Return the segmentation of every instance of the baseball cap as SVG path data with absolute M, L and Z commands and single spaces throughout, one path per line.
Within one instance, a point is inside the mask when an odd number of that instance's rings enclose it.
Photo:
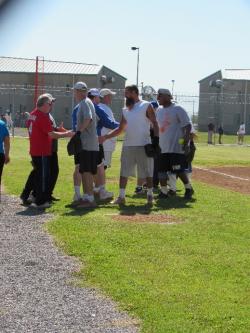
M 50 103 L 54 102 L 57 99 L 55 98 L 51 95 L 52 94 L 46 93 L 41 95 L 40 95 L 37 100 L 37 106 L 39 107 L 44 105 L 44 104 L 49 102 Z
M 85 90 L 83 91 L 87 90 L 87 86 L 86 83 L 80 81 L 76 83 L 75 84 L 73 88 L 73 89 L 78 90 Z
M 100 97 L 103 97 L 109 95 L 116 95 L 116 92 L 109 90 L 111 89 L 103 88 L 105 89 L 101 89 L 100 92 Z
M 100 97 L 100 93 L 98 89 L 96 88 L 91 88 L 88 92 L 88 94 L 92 96 L 96 96 Z
M 158 90 L 158 94 L 164 95 L 168 95 L 168 96 L 172 97 L 172 95 L 169 89 L 161 88 L 159 89 Z

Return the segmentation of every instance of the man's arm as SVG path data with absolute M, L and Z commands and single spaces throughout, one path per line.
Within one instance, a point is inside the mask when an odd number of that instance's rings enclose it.
M 156 119 L 155 112 L 152 106 L 150 104 L 147 109 L 146 114 L 147 117 L 150 121 L 152 123 L 154 134 L 155 137 L 159 137 L 159 127 Z
M 5 164 L 9 163 L 10 160 L 9 156 L 10 146 L 10 137 L 8 136 L 7 135 L 4 139 L 4 143 L 5 159 Z
M 99 143 L 103 143 L 105 140 L 110 139 L 119 135 L 123 132 L 125 128 L 127 123 L 124 117 L 122 115 L 122 117 L 119 127 L 115 129 L 107 134 L 103 136 L 100 136 L 99 139 Z
M 74 136 L 75 133 L 71 131 L 62 132 L 52 131 L 47 134 L 53 139 L 58 139 L 63 138 L 70 137 Z

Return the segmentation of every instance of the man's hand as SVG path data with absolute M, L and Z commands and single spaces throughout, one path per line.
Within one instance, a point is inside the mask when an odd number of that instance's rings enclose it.
M 99 144 L 103 144 L 103 143 L 106 139 L 105 135 L 103 136 L 99 136 L 98 138 Z
M 67 132 L 67 131 L 63 126 L 63 122 L 61 122 L 59 127 L 57 129 L 58 132 Z

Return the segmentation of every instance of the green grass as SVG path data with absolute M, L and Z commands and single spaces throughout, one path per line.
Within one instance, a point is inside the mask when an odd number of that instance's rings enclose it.
M 72 199 L 72 182 L 73 160 L 65 154 L 65 141 L 60 141 L 60 175 L 55 194 L 62 199 L 50 209 L 55 215 L 55 219 L 46 225 L 56 242 L 67 254 L 78 257 L 84 265 L 82 269 L 77 275 L 82 285 L 95 286 L 118 302 L 122 308 L 141 320 L 141 329 L 143 333 L 204 332 L 249 332 L 250 323 L 249 316 L 249 241 L 250 201 L 248 196 L 196 182 L 194 184 L 196 194 L 193 202 L 187 203 L 181 197 L 159 202 L 150 210 L 145 207 L 145 198 L 135 198 L 132 193 L 136 182 L 133 178 L 129 184 L 127 206 L 122 209 L 106 204 L 93 211 L 85 211 L 77 212 L 64 206 Z M 249 147 L 207 146 L 199 142 L 195 165 L 246 165 L 249 161 Z M 11 164 L 4 168 L 4 183 L 9 192 L 19 194 L 30 169 L 27 152 L 27 139 L 14 139 L 12 145 Z M 111 214 L 135 214 L 133 213 L 152 214 L 169 214 L 180 219 L 183 223 L 170 225 L 164 224 L 142 224 L 127 222 L 119 222 L 111 218 Z M 112 169 L 107 172 L 109 189 L 118 192 L 119 148 L 114 157 Z M 183 194 L 182 186 L 178 184 L 179 188 Z

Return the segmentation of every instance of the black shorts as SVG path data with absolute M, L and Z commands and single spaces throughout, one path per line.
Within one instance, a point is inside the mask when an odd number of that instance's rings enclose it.
M 75 165 L 79 165 L 80 163 L 80 153 L 76 154 L 74 156 L 74 163 Z
M 97 172 L 97 168 L 99 156 L 99 151 L 92 151 L 82 150 L 80 154 L 80 164 L 79 171 L 80 173 L 89 172 L 93 174 L 94 176 Z
M 99 144 L 99 155 L 97 163 L 98 162 L 97 166 L 98 164 L 98 166 L 102 164 L 104 160 L 104 152 L 103 145 L 101 144 Z
M 186 156 L 184 154 L 168 153 L 161 153 L 159 157 L 159 164 L 158 171 L 159 173 L 163 173 L 169 171 L 176 174 L 184 172 L 188 167 L 188 164 L 186 160 Z

